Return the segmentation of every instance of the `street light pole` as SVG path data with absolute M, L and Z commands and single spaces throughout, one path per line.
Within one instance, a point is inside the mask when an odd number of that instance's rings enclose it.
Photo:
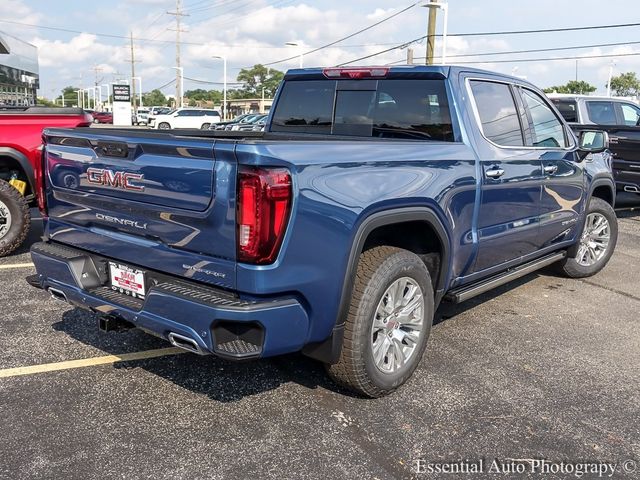
M 178 104 L 178 99 L 176 99 L 176 108 L 181 108 L 183 107 L 184 85 L 184 68 L 182 67 L 170 67 L 179 71 L 180 75 L 180 84 L 179 93 L 180 97 L 179 102 L 179 107 Z
M 142 81 L 141 77 L 137 76 L 136 77 L 132 77 L 133 82 L 135 85 L 135 80 L 138 80 L 139 84 L 138 97 L 139 95 L 139 106 L 143 106 L 142 93 Z
M 608 78 L 607 87 L 607 97 L 611 97 L 611 84 L 613 72 L 613 68 L 615 64 L 615 60 L 612 60 L 610 66 Z
M 222 114 L 223 122 L 227 117 L 227 60 L 226 56 L 216 55 L 211 58 L 223 59 L 223 103 Z
M 302 46 L 299 44 L 295 42 L 286 42 L 285 44 L 286 46 L 297 47 L 299 52 L 299 68 L 303 68 L 303 57 Z

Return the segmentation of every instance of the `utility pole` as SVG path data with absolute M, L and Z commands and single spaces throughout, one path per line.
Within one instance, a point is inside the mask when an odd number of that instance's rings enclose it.
M 176 0 L 176 8 L 175 12 L 167 11 L 167 14 L 175 16 L 176 22 L 176 68 L 176 107 L 182 107 L 183 100 L 181 97 L 183 91 L 181 68 L 180 34 L 184 31 L 181 27 L 181 21 L 183 16 L 187 16 L 189 15 L 182 12 L 182 0 Z
M 135 76 L 135 62 L 136 64 L 135 55 L 134 45 L 133 38 L 133 34 L 130 30 L 130 52 L 131 74 L 132 79 L 131 84 L 131 95 L 133 102 L 133 114 L 136 115 L 137 113 L 136 105 Z
M 426 48 L 426 65 L 433 65 L 434 52 L 435 48 L 435 35 L 436 31 L 437 9 L 436 7 L 429 8 L 428 23 L 427 37 Z M 430 0 L 430 3 L 437 3 L 437 0 Z
M 412 48 L 407 48 L 407 59 L 406 61 L 407 65 L 413 65 L 414 59 L 414 53 Z

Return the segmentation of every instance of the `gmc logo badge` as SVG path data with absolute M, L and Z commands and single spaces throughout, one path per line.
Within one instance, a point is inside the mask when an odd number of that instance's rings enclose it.
M 114 172 L 113 170 L 94 168 L 92 167 L 87 169 L 87 179 L 90 184 L 120 188 L 125 190 L 140 191 L 144 191 L 144 186 L 135 184 L 132 182 L 139 182 L 144 179 L 144 175 L 118 171 Z

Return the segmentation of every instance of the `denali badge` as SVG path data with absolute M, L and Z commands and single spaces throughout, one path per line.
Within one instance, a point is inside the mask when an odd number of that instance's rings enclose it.
M 127 190 L 140 191 L 144 191 L 144 186 L 131 183 L 134 181 L 141 181 L 145 178 L 143 174 L 137 174 L 120 171 L 113 172 L 112 170 L 95 168 L 92 167 L 87 169 L 87 181 L 92 184 L 115 187 Z
M 121 225 L 133 227 L 140 229 L 147 229 L 147 223 L 143 223 L 136 221 L 115 217 L 113 216 L 96 213 L 95 216 L 98 220 L 100 220 Z

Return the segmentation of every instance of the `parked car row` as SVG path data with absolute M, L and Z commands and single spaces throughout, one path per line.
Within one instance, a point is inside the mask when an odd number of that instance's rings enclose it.
M 156 114 L 150 113 L 147 118 L 147 125 L 152 128 L 166 130 L 166 129 L 185 128 L 194 129 L 192 128 L 207 130 L 213 124 L 218 124 L 221 120 L 221 115 L 217 110 L 209 109 L 185 108 L 179 108 L 171 111 Z
M 264 131 L 266 122 L 268 115 L 264 114 L 243 114 L 228 122 L 222 122 L 209 127 L 210 130 L 239 131 Z
M 593 129 L 595 125 L 609 135 L 610 149 L 613 159 L 613 172 L 618 192 L 623 191 L 633 193 L 640 193 L 640 107 L 630 100 L 619 98 L 588 96 L 582 95 L 550 94 L 549 97 L 564 118 L 578 136 L 581 131 Z

